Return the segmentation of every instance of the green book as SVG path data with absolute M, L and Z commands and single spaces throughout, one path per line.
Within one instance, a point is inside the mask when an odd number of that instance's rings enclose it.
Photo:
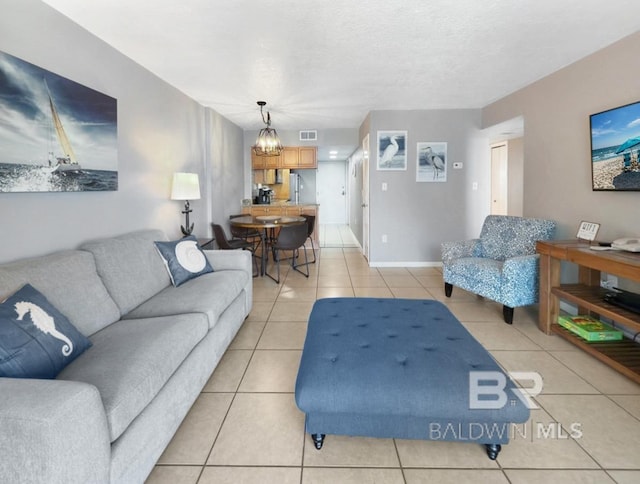
M 598 341 L 609 341 L 622 340 L 623 336 L 622 332 L 588 315 L 580 315 L 576 316 L 558 316 L 558 324 L 581 337 L 587 341 L 591 342 Z

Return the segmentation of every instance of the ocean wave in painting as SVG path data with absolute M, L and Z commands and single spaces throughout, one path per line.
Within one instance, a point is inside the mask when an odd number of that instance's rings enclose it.
M 49 191 L 66 192 L 89 191 L 114 191 L 118 189 L 118 171 L 90 170 L 83 169 L 76 172 L 52 172 L 53 167 L 16 164 L 0 163 L 0 192 L 44 192 Z

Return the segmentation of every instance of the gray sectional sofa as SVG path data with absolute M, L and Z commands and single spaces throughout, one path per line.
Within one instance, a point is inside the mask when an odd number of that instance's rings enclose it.
M 77 249 L 0 265 L 0 302 L 27 283 L 33 284 L 94 345 L 72 362 L 53 380 L 0 378 L 0 482 L 87 483 L 139 483 L 145 480 L 215 368 L 252 307 L 252 266 L 250 253 L 245 251 L 204 251 L 214 270 L 176 287 L 172 285 L 166 268 L 154 245 L 154 241 L 167 240 L 161 231 L 147 230 L 87 243 Z

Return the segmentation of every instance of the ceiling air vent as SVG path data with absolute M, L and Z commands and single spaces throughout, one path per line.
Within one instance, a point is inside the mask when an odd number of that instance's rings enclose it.
M 300 137 L 300 141 L 316 141 L 317 139 L 317 130 L 304 130 L 299 132 Z

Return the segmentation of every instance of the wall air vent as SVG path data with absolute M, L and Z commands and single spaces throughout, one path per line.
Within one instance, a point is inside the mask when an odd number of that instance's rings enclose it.
M 300 138 L 299 136 L 300 141 L 316 141 L 317 139 L 317 130 L 304 130 L 299 132 Z

